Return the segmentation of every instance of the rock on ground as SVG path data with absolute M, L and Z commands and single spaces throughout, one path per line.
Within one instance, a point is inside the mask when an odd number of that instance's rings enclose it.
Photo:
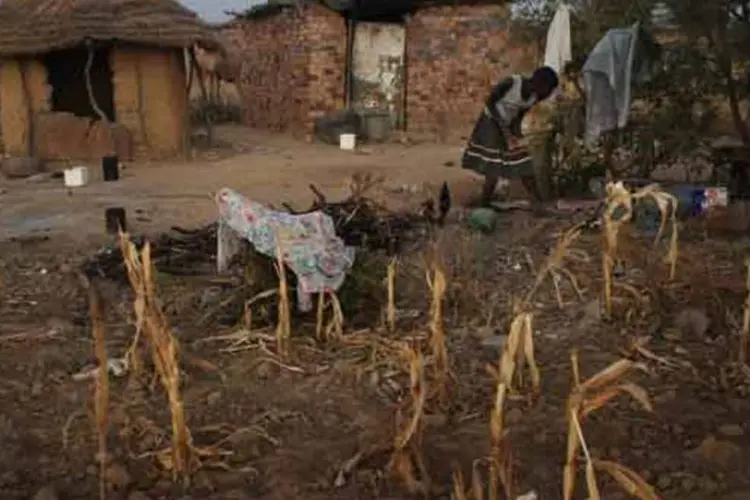
M 46 486 L 38 491 L 34 496 L 32 500 L 60 500 L 54 487 L 50 486 Z

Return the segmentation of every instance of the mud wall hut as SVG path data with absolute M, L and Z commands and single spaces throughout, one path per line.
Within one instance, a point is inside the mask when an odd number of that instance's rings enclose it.
M 189 136 L 184 51 L 196 44 L 212 44 L 214 39 L 196 15 L 173 0 L 4 0 L 0 5 L 0 123 L 5 153 L 12 156 L 33 156 L 48 161 L 82 159 L 94 160 L 115 152 L 122 158 L 162 159 L 180 155 L 186 150 Z
M 445 1 L 395 0 L 270 0 L 267 4 L 250 9 L 223 26 L 222 37 L 229 40 L 240 59 L 238 88 L 244 107 L 245 118 L 250 125 L 310 134 L 316 116 L 344 108 L 377 109 L 388 113 L 395 127 L 419 134 L 444 137 L 466 134 L 477 115 L 479 104 L 493 83 L 508 72 L 532 69 L 538 58 L 531 47 L 511 43 L 508 6 L 491 2 L 456 0 Z

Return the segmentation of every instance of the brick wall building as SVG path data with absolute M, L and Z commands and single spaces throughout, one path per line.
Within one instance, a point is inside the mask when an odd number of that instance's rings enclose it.
M 316 113 L 339 109 L 344 106 L 347 33 L 345 19 L 337 13 L 318 4 L 307 3 L 297 6 L 271 6 L 257 10 L 245 19 L 228 23 L 221 32 L 230 48 L 240 59 L 240 73 L 237 83 L 247 125 L 279 131 L 288 130 L 297 132 L 307 130 Z
M 232 49 L 237 51 L 242 61 L 238 84 L 248 124 L 252 126 L 310 134 L 316 115 L 341 109 L 346 105 L 351 40 L 346 16 L 316 2 L 301 1 L 282 5 L 272 4 L 249 12 L 244 18 L 233 21 L 224 27 L 223 33 Z M 433 6 L 414 10 L 402 17 L 405 31 L 405 46 L 403 58 L 404 90 L 404 121 L 407 132 L 444 139 L 468 134 L 483 101 L 495 80 L 514 72 L 532 69 L 538 59 L 527 47 L 514 47 L 510 41 L 507 7 L 496 5 L 455 5 Z

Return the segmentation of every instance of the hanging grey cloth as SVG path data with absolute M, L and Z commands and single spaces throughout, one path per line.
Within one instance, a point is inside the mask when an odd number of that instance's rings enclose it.
M 626 28 L 610 29 L 596 45 L 589 55 L 582 69 L 586 99 L 586 120 L 585 141 L 588 146 L 593 146 L 598 140 L 602 133 L 625 127 L 628 121 L 631 99 L 631 86 L 635 67 L 634 63 L 639 40 L 639 23 L 635 23 L 632 27 Z

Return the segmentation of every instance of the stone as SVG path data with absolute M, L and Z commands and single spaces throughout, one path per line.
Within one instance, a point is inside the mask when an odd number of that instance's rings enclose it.
M 493 335 L 486 338 L 481 341 L 481 345 L 486 348 L 490 348 L 494 350 L 499 350 L 504 348 L 506 344 L 508 339 L 508 335 Z
M 41 489 L 33 496 L 33 500 L 59 500 L 59 497 L 57 493 L 55 488 L 51 486 L 46 486 Z
M 21 483 L 21 477 L 17 471 L 8 471 L 0 476 L 0 488 L 5 487 L 11 487 Z
M 542 432 L 538 432 L 534 434 L 533 439 L 534 443 L 538 445 L 546 445 L 548 442 L 548 438 L 546 433 Z
M 222 395 L 220 391 L 215 391 L 211 393 L 206 397 L 206 402 L 208 406 L 215 406 L 221 399 Z
M 699 488 L 704 494 L 708 495 L 707 498 L 715 498 L 715 494 L 719 492 L 721 487 L 717 482 L 709 477 L 702 477 L 699 482 Z
M 133 491 L 128 495 L 127 500 L 152 500 L 149 496 L 144 493 L 140 491 Z
M 201 307 L 206 307 L 214 303 L 221 298 L 222 288 L 217 286 L 212 286 L 204 289 L 201 295 Z
M 672 484 L 672 479 L 670 475 L 668 474 L 663 474 L 658 477 L 656 484 L 657 489 L 660 490 L 667 490 Z
M 426 426 L 431 427 L 443 427 L 447 425 L 449 421 L 449 417 L 445 414 L 441 413 L 432 414 L 424 415 L 423 420 Z
M 676 328 L 684 335 L 689 335 L 694 337 L 701 338 L 705 336 L 710 326 L 710 320 L 705 311 L 693 308 L 686 308 L 679 312 L 675 318 L 674 323 Z
M 450 333 L 457 335 L 464 336 L 468 334 L 481 341 L 495 336 L 496 329 L 492 327 L 488 326 L 483 327 L 469 328 L 461 328 L 453 329 Z
M 6 177 L 12 179 L 28 178 L 40 173 L 43 169 L 43 164 L 39 158 L 31 157 L 7 157 L 9 158 L 4 158 L 0 164 L 0 172 Z
M 118 490 L 123 490 L 129 486 L 132 479 L 126 467 L 120 463 L 114 462 L 105 467 L 105 480 L 110 486 Z
M 582 316 L 579 324 L 579 328 L 584 328 L 601 322 L 603 314 L 602 304 L 600 299 L 593 299 L 584 305 L 582 312 Z
M 733 492 L 729 494 L 724 495 L 716 500 L 747 500 L 750 496 L 750 491 L 742 491 L 740 492 Z
M 656 405 L 660 405 L 668 403 L 674 401 L 677 397 L 677 391 L 670 389 L 658 394 L 653 397 L 653 401 Z
M 209 476 L 206 472 L 201 470 L 196 473 L 194 477 L 192 482 L 193 488 L 197 491 L 205 491 L 209 492 L 214 490 L 214 486 Z
M 732 438 L 741 437 L 744 433 L 742 426 L 734 424 L 726 424 L 718 427 L 718 433 L 725 437 Z
M 515 425 L 519 423 L 523 420 L 523 411 L 518 408 L 512 408 L 506 413 L 505 418 L 505 422 L 509 425 Z
M 688 493 L 692 492 L 696 489 L 698 485 L 696 479 L 691 476 L 686 476 L 681 480 L 680 486 L 683 491 Z
M 736 444 L 726 441 L 715 439 L 717 438 L 709 434 L 701 443 L 697 448 L 689 452 L 689 456 L 700 458 L 708 464 L 715 467 L 725 469 L 731 466 L 741 455 L 741 449 Z

